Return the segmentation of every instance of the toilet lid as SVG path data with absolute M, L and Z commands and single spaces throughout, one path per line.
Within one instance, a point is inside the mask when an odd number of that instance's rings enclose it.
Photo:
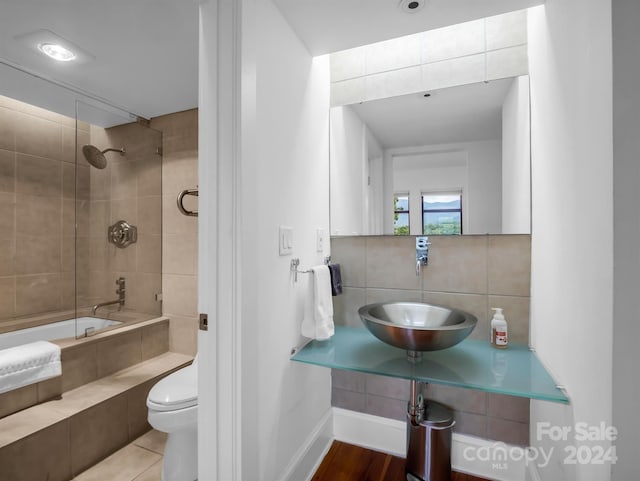
M 165 411 L 181 409 L 197 405 L 197 368 L 194 366 L 189 366 L 173 373 L 156 383 L 149 393 L 147 400 L 148 407 L 160 411 Z

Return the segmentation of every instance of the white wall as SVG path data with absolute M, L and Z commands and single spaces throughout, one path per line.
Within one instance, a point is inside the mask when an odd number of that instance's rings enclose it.
M 331 109 L 330 119 L 331 129 L 330 140 L 331 144 L 330 151 L 331 219 L 331 235 L 360 235 L 369 233 L 365 230 L 365 218 L 362 214 L 367 212 L 366 197 L 365 193 L 368 167 L 367 162 L 367 155 L 366 126 L 352 108 L 345 106 Z
M 618 462 L 613 468 L 613 479 L 617 481 L 640 479 L 640 462 L 637 457 L 640 444 L 640 417 L 637 411 L 637 402 L 640 397 L 640 380 L 636 369 L 630 367 L 639 365 L 638 342 L 640 338 L 640 313 L 638 299 L 640 288 L 640 224 L 636 221 L 640 204 L 640 164 L 638 160 L 640 156 L 640 96 L 637 89 L 640 84 L 640 31 L 637 24 L 640 17 L 640 3 L 636 0 L 617 0 L 612 2 L 613 16 L 613 130 L 614 178 L 614 284 L 613 421 L 619 430 L 619 437 L 616 441 Z
M 531 195 L 530 158 L 530 134 L 529 99 L 529 76 L 521 76 L 514 79 L 502 107 L 502 234 L 515 234 L 530 233 L 531 229 L 530 204 Z
M 545 6 L 532 9 L 529 15 L 529 50 L 531 87 L 532 171 L 533 196 L 532 227 L 531 341 L 543 363 L 550 369 L 558 382 L 566 386 L 571 402 L 570 408 L 550 403 L 531 401 L 532 445 L 549 444 L 535 439 L 536 423 L 542 421 L 572 425 L 573 421 L 598 425 L 601 421 L 610 424 L 612 419 L 612 270 L 613 266 L 612 207 L 612 113 L 611 56 L 611 2 L 591 0 L 547 0 Z M 541 473 L 543 480 L 558 481 L 562 479 L 597 480 L 610 480 L 610 465 L 580 464 L 574 468 L 563 463 L 565 453 L 557 451 L 556 464 Z
M 475 234 L 496 233 L 501 231 L 501 147 L 499 140 L 468 142 L 422 146 L 394 149 L 388 149 L 385 153 L 385 162 L 392 165 L 394 157 L 423 155 L 427 158 L 434 155 L 439 156 L 450 153 L 458 157 L 463 154 L 466 158 L 467 166 L 466 178 L 462 186 L 448 185 L 457 181 L 449 176 L 440 179 L 441 184 L 415 185 L 398 186 L 392 185 L 385 188 L 385 198 L 384 205 L 393 205 L 393 193 L 400 191 L 432 189 L 450 189 L 454 187 L 463 187 L 463 225 L 465 234 Z M 388 209 L 391 214 L 385 216 L 385 233 L 393 233 L 393 221 L 392 210 Z M 420 206 L 419 192 L 413 194 L 414 200 L 412 206 Z M 412 222 L 412 227 L 417 222 L 419 232 L 421 223 L 419 214 Z M 412 233 L 419 234 L 412 228 Z M 462 176 L 457 175 L 458 180 Z M 393 170 L 388 166 L 389 171 Z
M 316 252 L 316 228 L 329 229 L 328 155 L 329 69 L 327 58 L 312 59 L 270 0 L 247 1 L 211 0 L 200 5 L 200 46 L 199 227 L 199 310 L 209 314 L 209 330 L 199 332 L 199 479 L 232 481 L 249 480 L 279 480 L 305 470 L 290 464 L 299 458 L 330 409 L 330 370 L 290 362 L 291 349 L 303 342 L 300 334 L 306 279 L 303 274 L 296 285 L 290 272 L 291 256 L 278 256 L 278 225 L 288 225 L 294 228 L 294 256 L 299 257 L 303 267 L 322 263 L 324 252 Z M 318 460 L 321 442 L 312 445 L 311 459 Z M 322 430 L 321 441 L 329 442 L 328 434 Z
M 255 226 L 248 226 L 247 236 L 252 231 L 257 264 L 248 267 L 246 272 L 257 280 L 257 291 L 245 299 L 242 305 L 258 314 L 252 322 L 253 331 L 246 334 L 257 339 L 258 356 L 256 365 L 243 366 L 243 372 L 254 372 L 258 375 L 255 391 L 250 393 L 253 409 L 243 414 L 243 418 L 253 425 L 259 448 L 259 459 L 247 459 L 245 463 L 253 465 L 254 475 L 243 475 L 243 479 L 268 480 L 281 479 L 287 467 L 330 406 L 330 369 L 292 363 L 289 359 L 292 347 L 302 344 L 300 332 L 308 275 L 299 275 L 295 284 L 289 269 L 292 256 L 278 256 L 278 225 L 293 226 L 293 257 L 299 257 L 302 268 L 323 263 L 324 252 L 316 252 L 316 228 L 329 232 L 329 134 L 329 57 L 312 58 L 298 38 L 270 0 L 258 1 L 257 18 L 256 89 L 256 154 L 245 174 L 248 181 L 256 185 L 253 202 L 242 208 L 254 210 Z M 328 237 L 324 245 L 329 250 Z

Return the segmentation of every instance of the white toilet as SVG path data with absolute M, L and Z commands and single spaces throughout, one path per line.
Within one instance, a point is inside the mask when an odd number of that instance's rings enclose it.
M 193 481 L 197 479 L 197 410 L 198 406 L 197 387 L 197 356 L 192 365 L 181 369 L 167 376 L 154 385 L 147 398 L 148 416 L 148 421 L 152 427 L 160 431 L 168 433 L 167 443 L 165 447 L 162 471 L 162 481 Z

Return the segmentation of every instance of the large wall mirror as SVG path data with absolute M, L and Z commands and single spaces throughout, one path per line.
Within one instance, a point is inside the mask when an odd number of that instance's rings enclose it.
M 531 222 L 529 84 L 528 75 L 364 102 L 331 109 L 330 186 L 331 236 L 369 235 L 506 234 L 529 234 Z

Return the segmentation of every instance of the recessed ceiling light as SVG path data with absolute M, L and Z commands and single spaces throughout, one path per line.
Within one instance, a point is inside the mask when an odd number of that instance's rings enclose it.
M 21 43 L 39 54 L 44 54 L 53 59 L 60 62 L 71 62 L 72 64 L 88 62 L 94 59 L 94 56 L 74 43 L 49 30 L 42 29 L 33 32 L 17 35 L 14 38 Z
M 42 43 L 38 45 L 38 49 L 43 53 L 53 59 L 60 61 L 66 62 L 71 61 L 77 58 L 76 54 L 72 51 L 66 48 L 61 45 L 53 43 Z
M 426 5 L 427 0 L 400 0 L 398 6 L 402 10 L 406 13 L 415 13 L 422 9 Z

